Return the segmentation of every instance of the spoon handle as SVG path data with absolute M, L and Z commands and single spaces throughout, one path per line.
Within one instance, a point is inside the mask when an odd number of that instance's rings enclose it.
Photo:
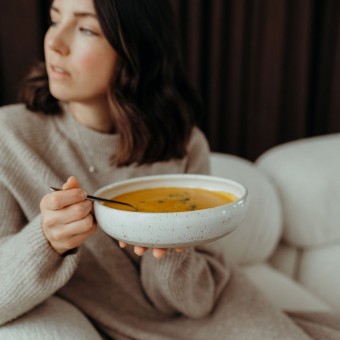
M 87 199 L 91 200 L 95 200 L 109 203 L 113 203 L 127 206 L 134 209 L 135 210 L 137 210 L 137 208 L 132 205 L 128 203 L 123 202 L 110 199 L 107 199 L 95 196 L 89 195 L 87 195 Z M 49 188 L 53 191 L 60 191 L 64 190 L 64 189 L 52 187 Z

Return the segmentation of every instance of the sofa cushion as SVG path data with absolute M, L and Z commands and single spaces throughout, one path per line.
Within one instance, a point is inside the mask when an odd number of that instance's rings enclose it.
M 274 253 L 269 260 L 269 262 L 272 266 L 288 276 L 295 279 L 300 269 L 301 250 L 293 246 L 288 245 L 287 243 L 281 242 L 276 249 Z
M 316 296 L 299 283 L 268 265 L 263 263 L 256 264 L 242 267 L 243 271 L 249 279 L 263 294 L 265 296 L 273 303 L 273 305 L 282 310 L 288 312 L 329 312 L 334 310 L 328 304 Z
M 254 263 L 267 260 L 275 248 L 281 235 L 282 222 L 281 211 L 277 194 L 273 185 L 263 173 L 251 162 L 236 156 L 218 153 L 211 153 L 211 174 L 216 176 L 223 177 L 238 181 L 247 187 L 248 191 L 248 197 L 250 202 L 246 216 L 240 226 L 234 231 L 220 240 L 215 241 L 223 250 L 224 255 L 227 260 L 235 262 L 239 264 Z
M 340 314 L 340 273 L 338 269 L 339 267 L 340 251 L 340 242 L 337 244 L 329 245 L 326 247 L 321 247 L 303 251 L 300 261 L 300 270 L 297 279 L 301 283 L 317 296 L 335 309 Z
M 272 180 L 276 186 L 282 203 L 284 222 L 284 231 L 283 237 L 285 241 L 293 245 L 301 247 L 320 246 L 340 239 L 340 211 L 339 207 L 340 197 L 340 133 L 304 139 L 280 145 L 269 150 L 255 162 Z

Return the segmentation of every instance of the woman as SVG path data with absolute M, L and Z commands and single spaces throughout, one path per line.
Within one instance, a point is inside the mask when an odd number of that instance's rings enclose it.
M 26 104 L 1 108 L 0 121 L 3 133 L 0 138 L 0 210 L 1 216 L 0 239 L 0 337 L 18 339 L 24 334 L 32 338 L 81 339 L 111 338 L 118 339 L 271 339 L 275 338 L 308 339 L 307 334 L 285 315 L 271 306 L 235 268 L 223 262 L 213 245 L 174 251 L 130 247 L 111 238 L 98 229 L 92 214 L 92 203 L 85 199 L 86 191 L 93 192 L 103 185 L 131 177 L 167 173 L 209 173 L 207 140 L 195 125 L 199 107 L 197 100 L 185 79 L 180 63 L 169 3 L 164 0 L 54 0 L 51 7 L 51 25 L 45 37 L 45 63 L 37 66 L 27 80 L 22 96 Z M 64 191 L 49 193 L 48 187 L 63 186 Z

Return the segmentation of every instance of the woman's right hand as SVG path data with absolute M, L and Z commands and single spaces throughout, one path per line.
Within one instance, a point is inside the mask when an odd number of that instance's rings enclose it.
M 40 207 L 42 219 L 42 228 L 45 236 L 51 246 L 57 253 L 62 254 L 67 251 L 78 247 L 96 231 L 96 224 L 93 217 L 92 210 L 93 204 L 90 200 L 86 200 L 87 193 L 81 188 L 79 182 L 76 177 L 71 176 L 63 186 L 64 190 L 51 193 L 44 196 L 40 203 Z

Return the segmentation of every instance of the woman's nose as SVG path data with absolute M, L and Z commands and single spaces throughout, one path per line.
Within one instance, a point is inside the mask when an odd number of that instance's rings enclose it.
M 47 43 L 48 48 L 62 55 L 67 55 L 69 52 L 69 48 L 65 38 L 60 33 L 58 34 L 57 32 L 53 32 L 53 34 L 51 34 L 48 36 Z

